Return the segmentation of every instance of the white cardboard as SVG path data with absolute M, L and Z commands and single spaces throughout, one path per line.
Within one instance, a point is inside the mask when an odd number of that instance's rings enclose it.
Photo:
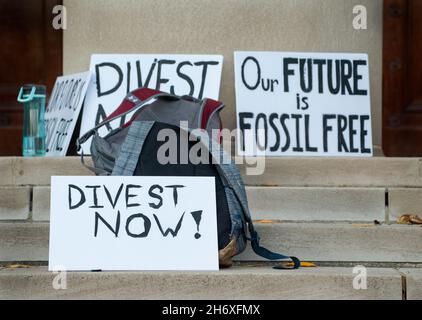
M 53 176 L 51 180 L 51 209 L 49 263 L 49 270 L 71 270 L 75 271 L 90 270 L 218 270 L 218 251 L 215 186 L 214 177 L 157 177 L 135 176 L 129 177 Z M 149 233 L 145 237 L 139 238 L 130 237 L 126 229 L 127 219 L 136 214 L 143 214 L 147 219 L 136 217 L 129 221 L 129 232 L 141 235 L 146 229 L 143 221 L 150 221 Z M 97 237 L 95 234 L 96 211 L 108 222 L 111 228 L 115 231 L 118 212 L 120 212 L 120 228 L 117 236 L 106 226 L 102 220 L 98 219 Z M 77 208 L 71 210 L 69 204 L 76 206 L 81 198 L 79 190 L 68 185 L 75 185 L 84 191 L 86 202 Z M 105 192 L 104 185 L 109 191 L 113 202 L 122 183 L 124 186 L 114 208 Z M 164 233 L 170 228 L 176 231 L 176 227 L 181 220 L 180 227 L 174 237 L 170 232 L 165 237 L 156 222 L 157 217 Z M 139 204 L 139 206 L 126 207 L 126 189 L 127 185 L 138 185 L 142 188 L 129 187 L 129 204 Z M 101 186 L 97 190 L 97 205 L 104 208 L 95 208 L 93 189 L 85 186 Z M 199 229 L 191 212 L 202 211 Z M 156 209 L 149 204 L 159 204 L 158 193 L 162 198 L 162 206 Z M 160 193 L 160 188 L 149 189 L 155 185 L 160 185 L 164 190 Z M 174 190 L 177 190 L 177 204 L 175 204 Z M 186 186 L 182 188 L 166 187 L 166 186 Z M 73 199 L 69 200 L 69 188 Z M 200 238 L 194 237 L 199 232 Z
M 90 72 L 75 74 L 59 77 L 56 80 L 45 115 L 46 133 L 46 156 L 66 156 L 67 151 L 75 128 L 90 81 Z
M 210 98 L 218 101 L 223 60 L 223 55 L 186 55 L 164 54 L 95 54 L 91 56 L 90 70 L 93 74 L 92 83 L 88 91 L 83 113 L 81 129 L 81 135 L 88 131 L 110 114 L 120 105 L 127 93 L 141 87 L 146 87 L 180 95 L 191 95 L 197 98 Z M 90 139 L 82 146 L 84 153 L 88 154 L 91 141 Z M 117 120 L 111 123 L 111 129 L 116 128 L 121 122 Z M 110 128 L 103 127 L 100 131 L 100 135 L 105 135 Z M 130 113 L 127 118 L 131 117 Z
M 261 52 L 235 52 L 235 75 L 237 122 L 238 128 L 243 128 L 246 141 L 244 151 L 241 142 L 241 135 L 238 134 L 237 151 L 239 155 L 252 156 L 258 155 L 275 156 L 332 156 L 351 157 L 355 156 L 366 157 L 372 156 L 372 142 L 370 88 L 368 58 L 367 54 L 323 53 Z M 341 70 L 342 61 L 352 61 L 352 68 L 354 61 L 362 61 L 363 65 L 356 64 L 356 77 L 352 76 L 350 80 L 350 85 L 353 91 L 349 92 L 346 85 L 344 93 L 335 94 L 328 89 L 328 66 L 330 60 L 335 74 L 337 59 Z M 342 122 L 347 118 L 347 125 L 344 132 L 346 147 L 342 143 L 339 151 L 338 115 Z M 309 68 L 306 60 L 304 64 L 304 90 L 301 85 L 300 59 L 311 59 L 313 59 L 313 65 Z M 257 148 L 257 139 L 263 131 L 254 129 L 265 129 L 265 122 L 267 127 L 267 144 L 265 149 L 265 134 L 262 135 L 261 142 L 262 149 Z M 322 64 L 322 93 L 319 86 L 319 67 L 314 61 L 325 60 Z M 308 93 L 308 70 L 312 70 L 312 90 Z M 287 58 L 299 59 L 297 64 L 284 65 Z M 326 118 L 327 130 L 323 127 L 324 115 L 336 115 L 335 119 Z M 343 68 L 346 74 L 349 72 L 349 64 L 345 62 Z M 306 130 L 305 117 L 309 117 L 309 130 Z M 303 102 L 304 97 L 308 107 L 307 111 L 301 109 L 307 105 Z M 354 82 L 355 77 L 357 85 L 355 91 Z M 299 133 L 299 145 L 297 141 L 297 133 Z M 336 77 L 332 83 L 336 86 Z M 358 119 L 348 117 L 356 115 Z M 287 73 L 287 81 L 285 81 L 285 73 Z M 360 143 L 363 136 L 364 144 Z M 289 70 L 294 73 L 289 76 Z M 353 139 L 350 144 L 350 134 Z M 288 88 L 284 87 L 287 82 Z M 253 117 L 249 118 L 251 112 Z

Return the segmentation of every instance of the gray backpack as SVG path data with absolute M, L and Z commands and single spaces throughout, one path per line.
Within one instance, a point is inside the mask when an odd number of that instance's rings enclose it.
M 145 175 L 153 176 L 157 175 L 166 176 L 215 176 L 217 207 L 217 221 L 219 245 L 219 259 L 221 267 L 228 267 L 232 265 L 232 258 L 242 252 L 246 247 L 247 240 L 250 240 L 253 251 L 260 256 L 270 260 L 293 260 L 293 268 L 299 268 L 300 262 L 297 258 L 285 256 L 268 250 L 259 245 L 259 237 L 254 227 L 249 210 L 245 187 L 239 171 L 231 158 L 223 149 L 217 139 L 207 139 L 208 143 L 204 143 L 200 140 L 189 143 L 189 149 L 197 143 L 203 144 L 209 154 L 209 162 L 202 164 L 194 164 L 190 162 L 186 164 L 160 164 L 154 156 L 162 144 L 157 138 L 161 129 L 173 129 L 179 136 L 190 132 L 194 129 L 202 129 L 212 136 L 212 129 L 221 130 L 221 121 L 218 113 L 225 106 L 221 103 L 210 99 L 200 101 L 190 97 L 180 97 L 145 88 L 141 88 L 129 93 L 117 110 L 101 123 L 78 139 L 77 144 L 78 148 L 92 136 L 91 153 L 94 167 L 86 166 L 97 174 L 122 176 Z M 97 130 L 113 121 L 123 117 L 120 127 L 111 131 L 104 137 L 100 137 Z M 131 119 L 126 123 L 124 118 L 127 114 L 135 112 Z M 180 128 L 180 121 L 185 121 L 189 125 L 185 128 Z M 275 268 L 284 269 L 284 265 L 280 265 Z

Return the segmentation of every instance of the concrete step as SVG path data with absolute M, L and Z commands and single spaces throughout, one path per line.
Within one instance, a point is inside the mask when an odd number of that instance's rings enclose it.
M 386 220 L 385 195 L 385 189 L 381 188 L 316 188 L 308 187 L 304 188 L 294 187 L 247 187 L 249 205 L 254 219 L 270 219 L 288 221 L 359 221 L 372 222 L 376 220 L 381 222 Z M 5 206 L 0 205 L 0 219 L 26 219 L 28 214 L 24 207 L 25 202 L 21 195 L 27 193 L 26 186 L 22 191 L 13 186 L 11 191 L 4 192 L 4 197 L 9 197 Z M 49 221 L 50 203 L 50 186 L 37 186 L 33 188 L 32 205 L 32 221 Z M 397 202 L 401 200 L 402 196 L 396 195 Z M 403 192 L 403 197 L 408 198 L 407 192 Z M 26 204 L 27 210 L 29 206 L 29 195 Z M 3 196 L 2 189 L 0 189 L 0 200 Z M 9 200 L 19 196 L 19 198 L 13 201 Z M 11 192 L 15 192 L 12 197 Z
M 92 173 L 81 164 L 78 157 L 36 157 L 32 158 L 14 157 L 0 157 L 0 176 L 2 177 L 0 180 L 0 185 L 50 185 L 51 176 L 56 175 L 92 175 Z M 87 159 L 87 164 L 92 162 L 88 159 Z
M 61 274 L 54 274 L 47 271 L 46 267 L 34 267 L 27 269 L 0 269 L 0 299 L 189 299 L 245 300 L 250 299 L 258 300 L 263 299 L 309 299 L 364 300 L 371 299 L 402 300 L 402 274 L 394 269 L 384 268 L 367 268 L 367 290 L 354 290 L 353 281 L 357 274 L 353 274 L 353 268 L 303 268 L 299 270 L 275 270 L 269 267 L 254 267 L 238 266 L 233 268 L 214 272 L 85 272 Z M 65 275 L 67 289 L 61 290 L 54 289 L 53 282 L 58 283 L 58 275 L 62 284 Z
M 288 255 L 296 255 L 304 260 L 317 261 L 354 261 L 377 262 L 422 262 L 422 226 L 389 225 L 359 224 L 295 223 L 281 223 L 261 224 L 257 223 L 257 227 L 261 237 L 261 244 L 271 250 Z M 236 259 L 250 261 L 261 260 L 249 248 Z
M 261 244 L 269 249 L 289 255 L 295 255 L 306 261 L 352 262 L 359 261 L 363 262 L 418 263 L 422 262 L 422 230 L 421 226 L 383 225 L 379 226 L 371 225 L 336 223 L 272 223 L 268 224 L 256 223 L 256 227 L 262 237 Z M 42 222 L 2 222 L 0 226 L 0 261 L 48 261 L 49 224 Z M 235 259 L 242 261 L 257 261 L 262 260 L 248 249 Z
M 399 271 L 403 274 L 406 279 L 406 290 L 405 288 L 406 296 L 407 300 L 422 300 L 422 269 L 418 269 L 412 268 L 414 269 L 400 269 Z
M 20 187 L 16 186 L 0 186 L 0 220 L 25 220 L 29 218 L 31 198 L 30 196 L 31 192 L 31 187 L 27 186 Z
M 419 214 L 422 218 L 422 188 L 369 188 L 355 187 L 274 187 L 248 186 L 247 190 L 250 208 L 254 219 L 259 220 L 263 219 L 289 221 L 329 221 L 372 222 L 376 220 L 383 222 L 395 222 L 402 214 Z M 34 221 L 49 221 L 50 203 L 50 186 L 2 186 L 0 190 L 0 221 L 15 220 L 26 220 L 30 217 Z
M 415 158 L 406 159 L 384 158 L 341 159 L 335 158 L 326 159 L 314 158 L 267 158 L 264 174 L 260 176 L 244 176 L 245 181 L 249 184 L 248 191 L 251 209 L 255 219 L 271 219 L 287 221 L 386 221 L 394 221 L 403 214 L 422 214 L 422 198 L 421 159 Z M 31 218 L 35 221 L 49 221 L 49 187 L 51 175 L 86 175 L 92 173 L 81 165 L 78 157 L 68 157 L 64 158 L 0 158 L 0 220 L 25 220 Z M 241 170 L 245 172 L 245 166 L 240 165 Z
M 341 187 L 422 187 L 422 158 L 386 158 L 382 157 L 366 158 L 289 158 L 266 158 L 263 174 L 257 176 L 247 175 L 246 168 L 250 166 L 244 163 L 254 163 L 257 159 L 243 159 L 239 165 L 245 181 L 248 185 L 277 186 L 291 186 L 304 187 L 308 186 Z M 78 157 L 50 158 L 29 158 L 1 157 L 0 162 L 0 185 L 49 185 L 51 175 L 91 175 L 92 173 L 81 165 Z
M 319 187 L 263 187 L 249 186 L 247 190 L 249 205 L 251 211 L 254 219 L 258 220 L 265 219 L 269 220 L 294 221 L 353 221 L 372 222 L 375 220 L 381 221 L 387 221 L 385 200 L 387 191 L 383 188 L 349 188 L 327 187 L 323 188 Z
M 266 158 L 263 174 L 255 176 L 246 174 L 248 165 L 243 161 L 239 166 L 246 184 L 251 185 L 274 186 L 297 186 L 301 187 L 305 186 L 346 187 L 422 187 L 422 159 L 418 158 L 386 158 L 382 157 L 366 158 Z M 255 163 L 251 160 L 247 159 L 246 163 Z

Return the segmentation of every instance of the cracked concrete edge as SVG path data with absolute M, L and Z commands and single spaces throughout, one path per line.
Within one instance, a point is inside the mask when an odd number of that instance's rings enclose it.
M 401 268 L 397 270 L 402 276 L 403 293 L 405 296 L 406 300 L 422 300 L 422 268 Z

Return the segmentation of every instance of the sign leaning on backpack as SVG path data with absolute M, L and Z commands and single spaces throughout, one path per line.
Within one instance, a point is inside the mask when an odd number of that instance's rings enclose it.
M 59 266 L 69 271 L 105 270 L 218 270 L 216 206 L 214 179 L 209 177 L 64 177 L 52 177 L 52 195 L 51 202 L 49 270 L 57 270 Z
M 368 58 L 367 54 L 323 53 L 259 52 L 235 52 L 235 75 L 238 134 L 238 154 L 248 156 L 262 155 L 271 156 L 314 156 L 371 157 L 373 153 L 372 140 L 370 90 Z
M 91 56 L 90 70 L 93 75 L 84 106 L 81 127 L 81 135 L 93 127 L 99 124 L 111 114 L 129 92 L 141 87 L 145 87 L 166 92 L 180 96 L 187 95 L 201 100 L 205 97 L 218 100 L 219 94 L 223 59 L 222 55 L 188 55 L 166 54 L 95 54 Z M 107 123 L 107 125 L 102 127 L 100 133 L 103 135 L 122 124 L 126 120 L 124 115 L 121 119 Z M 83 153 L 89 154 L 90 140 L 83 147 Z

